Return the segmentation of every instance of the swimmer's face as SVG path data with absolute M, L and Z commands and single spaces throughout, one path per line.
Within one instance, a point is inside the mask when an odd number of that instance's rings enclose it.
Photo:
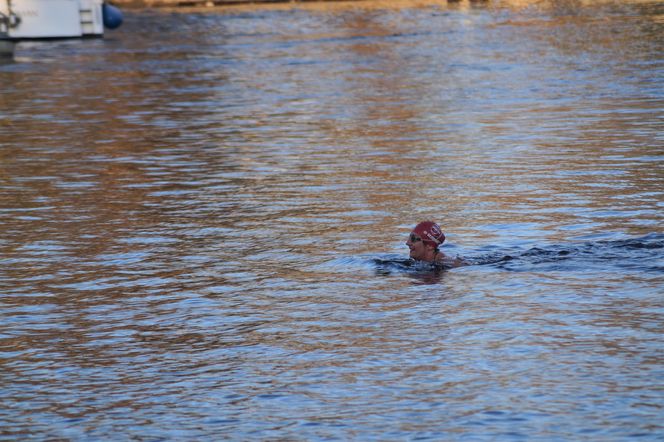
M 424 243 L 420 237 L 414 233 L 411 233 L 408 238 L 406 244 L 410 250 L 410 257 L 414 259 L 420 260 L 424 259 L 426 250 Z

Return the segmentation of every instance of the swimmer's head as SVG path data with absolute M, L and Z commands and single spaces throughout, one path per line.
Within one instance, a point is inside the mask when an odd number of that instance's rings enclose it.
M 430 221 L 423 221 L 416 225 L 411 234 L 416 236 L 412 239 L 419 238 L 424 244 L 428 244 L 436 249 L 445 242 L 445 236 L 440 227 L 437 223 Z

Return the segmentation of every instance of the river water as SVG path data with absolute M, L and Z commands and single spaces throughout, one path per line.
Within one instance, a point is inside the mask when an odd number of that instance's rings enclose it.
M 521 7 L 480 3 L 420 7 L 346 6 L 190 11 L 125 11 L 125 24 L 101 40 L 25 42 L 18 44 L 14 61 L 0 65 L 0 436 L 4 440 L 587 440 L 661 440 L 664 399 L 664 273 L 663 2 L 586 3 L 563 1 Z M 473 265 L 441 272 L 409 264 L 405 237 L 424 218 L 438 220 L 449 237 L 442 251 L 467 258 Z

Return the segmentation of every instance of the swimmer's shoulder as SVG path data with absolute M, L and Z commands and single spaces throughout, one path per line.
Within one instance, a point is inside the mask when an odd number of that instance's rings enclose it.
M 465 259 L 459 256 L 453 257 L 447 255 L 443 255 L 437 262 L 447 268 L 455 268 L 459 267 L 468 266 L 472 264 Z

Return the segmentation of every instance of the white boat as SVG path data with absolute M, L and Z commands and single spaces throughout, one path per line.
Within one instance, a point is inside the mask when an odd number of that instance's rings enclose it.
M 11 54 L 15 42 L 27 39 L 45 39 L 68 38 L 99 37 L 103 36 L 104 27 L 112 29 L 120 26 L 122 19 L 121 11 L 102 0 L 0 0 L 0 55 Z

